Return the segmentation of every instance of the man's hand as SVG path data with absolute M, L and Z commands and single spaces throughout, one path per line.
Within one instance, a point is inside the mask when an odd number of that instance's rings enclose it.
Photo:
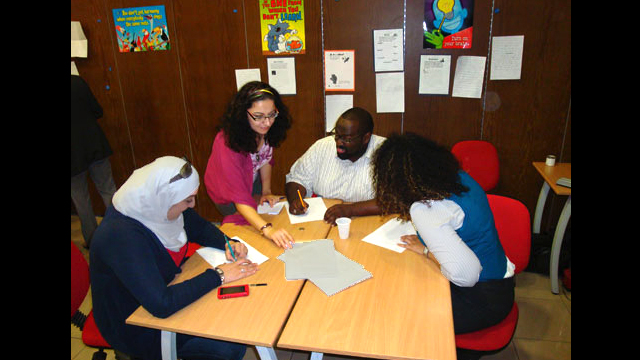
M 336 204 L 328 209 L 325 213 L 324 217 L 324 221 L 332 225 L 336 225 L 335 220 L 340 217 L 349 217 L 353 216 L 353 204 Z

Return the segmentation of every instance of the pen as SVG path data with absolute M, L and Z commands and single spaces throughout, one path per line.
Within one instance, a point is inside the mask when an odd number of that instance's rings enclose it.
M 235 262 L 237 259 L 233 250 L 229 242 L 229 240 L 226 234 L 223 234 L 225 238 L 226 243 Z
M 297 190 L 297 192 L 299 196 L 301 203 L 301 205 L 304 206 L 302 207 L 306 209 L 306 206 L 305 206 L 299 190 Z
M 249 286 L 267 286 L 267 283 L 259 283 L 257 284 L 249 284 Z

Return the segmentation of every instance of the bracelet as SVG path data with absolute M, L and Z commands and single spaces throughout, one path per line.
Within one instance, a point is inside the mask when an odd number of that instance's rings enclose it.
M 270 223 L 266 223 L 266 224 L 262 226 L 259 230 L 262 236 L 264 236 L 264 231 L 262 231 L 268 227 L 272 227 L 272 224 Z

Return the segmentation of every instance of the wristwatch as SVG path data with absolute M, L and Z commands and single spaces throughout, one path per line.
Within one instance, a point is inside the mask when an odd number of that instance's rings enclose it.
M 271 223 L 267 223 L 261 227 L 259 231 L 260 231 L 261 235 L 264 236 L 264 229 L 266 229 L 268 227 L 272 227 L 272 224 Z
M 215 271 L 217 272 L 220 277 L 221 281 L 221 283 L 224 283 L 224 279 L 225 279 L 224 273 L 222 269 L 218 267 L 215 267 Z

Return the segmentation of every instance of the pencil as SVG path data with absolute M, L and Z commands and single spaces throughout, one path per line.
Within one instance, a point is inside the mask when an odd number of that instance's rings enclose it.
M 306 207 L 304 203 L 299 190 L 297 190 L 297 192 L 299 196 L 301 203 L 303 207 L 303 208 L 307 208 Z
M 233 250 L 231 246 L 228 238 L 226 234 L 223 234 L 225 238 L 226 243 L 235 262 L 237 259 Z

